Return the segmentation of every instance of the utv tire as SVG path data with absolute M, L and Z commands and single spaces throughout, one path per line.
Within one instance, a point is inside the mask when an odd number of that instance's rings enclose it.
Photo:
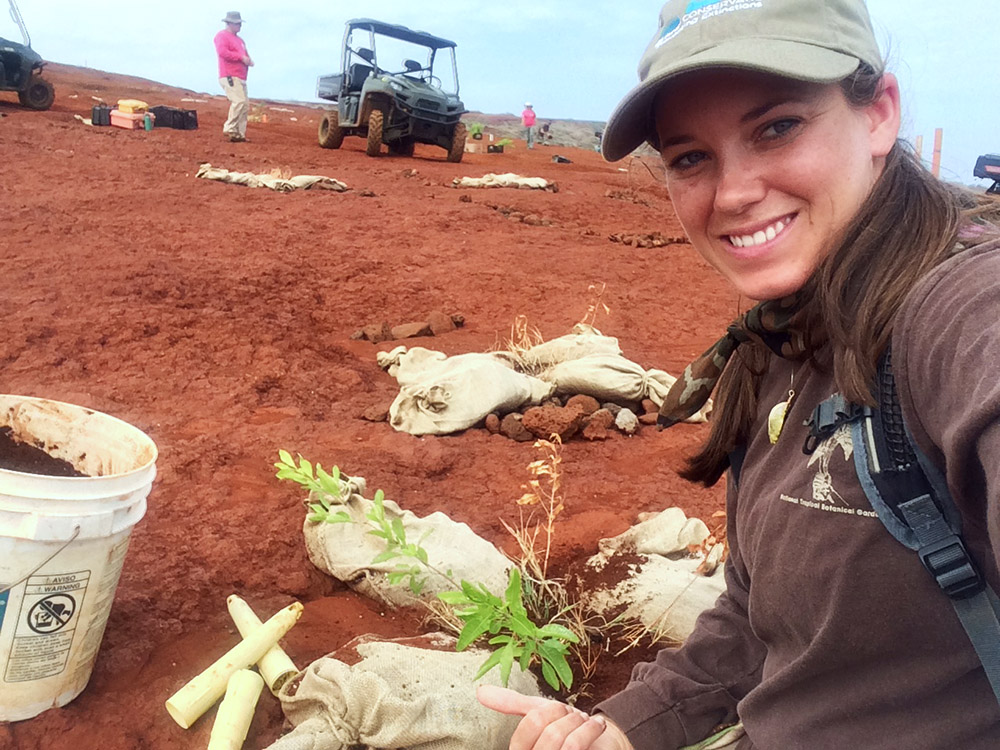
M 415 149 L 415 142 L 412 138 L 408 138 L 392 143 L 388 144 L 390 154 L 407 157 L 412 157 Z
M 467 129 L 465 123 L 459 122 L 455 127 L 447 157 L 448 162 L 456 163 L 461 162 L 464 152 L 467 135 Z
M 382 143 L 384 115 L 381 110 L 375 109 L 370 115 L 368 125 L 366 152 L 368 156 L 375 157 L 380 154 Z
M 25 90 L 18 93 L 18 97 L 21 104 L 29 109 L 38 110 L 48 110 L 54 102 L 55 94 L 53 85 L 48 81 L 42 78 L 36 76 L 32 76 Z
M 318 132 L 318 142 L 321 147 L 329 149 L 338 149 L 342 144 L 344 137 L 344 131 L 339 125 L 339 115 L 337 111 L 332 111 L 326 113 L 321 119 Z

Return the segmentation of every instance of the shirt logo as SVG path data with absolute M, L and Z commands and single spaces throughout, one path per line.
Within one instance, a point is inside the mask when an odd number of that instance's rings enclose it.
M 703 20 L 737 11 L 756 9 L 762 8 L 764 0 L 691 0 L 686 7 L 683 15 L 672 19 L 664 25 L 660 33 L 660 37 L 655 44 L 655 48 L 659 48 L 680 34 L 683 30 L 696 24 Z
M 830 436 L 820 443 L 810 457 L 807 466 L 813 466 L 818 464 L 812 484 L 812 499 L 796 498 L 781 493 L 780 499 L 789 503 L 813 509 L 853 516 L 877 517 L 877 513 L 872 509 L 851 507 L 835 487 L 829 465 L 835 457 L 838 448 L 842 451 L 844 462 L 852 462 L 854 448 L 850 425 L 843 425 Z

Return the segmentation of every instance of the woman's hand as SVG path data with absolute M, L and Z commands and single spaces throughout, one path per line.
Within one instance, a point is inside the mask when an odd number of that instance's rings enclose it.
M 631 744 L 620 729 L 600 715 L 590 716 L 579 710 L 559 702 L 538 697 L 525 696 L 510 689 L 482 684 L 477 691 L 477 698 L 484 706 L 505 714 L 523 716 L 510 741 L 510 750 L 633 750 Z

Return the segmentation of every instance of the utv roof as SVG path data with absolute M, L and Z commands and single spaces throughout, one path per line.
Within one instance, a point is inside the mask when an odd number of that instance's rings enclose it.
M 416 31 L 400 25 L 390 24 L 367 18 L 351 19 L 347 24 L 350 29 L 358 29 L 369 30 L 383 35 L 435 49 L 450 47 L 457 47 L 456 43 L 421 31 Z

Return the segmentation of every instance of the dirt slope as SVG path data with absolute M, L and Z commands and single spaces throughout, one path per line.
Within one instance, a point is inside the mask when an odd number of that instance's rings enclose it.
M 297 491 L 274 480 L 272 464 L 280 447 L 357 474 L 418 515 L 441 509 L 493 541 L 510 547 L 499 518 L 513 519 L 533 448 L 477 429 L 445 438 L 416 438 L 358 418 L 369 406 L 387 407 L 397 393 L 395 382 L 375 365 L 377 346 L 349 338 L 364 323 L 414 321 L 433 309 L 465 315 L 466 327 L 444 336 L 405 342 L 455 353 L 484 350 L 508 334 L 513 317 L 522 314 L 547 337 L 564 334 L 586 312 L 589 285 L 604 282 L 611 313 L 597 322 L 635 362 L 676 372 L 714 340 L 737 310 L 737 299 L 685 243 L 650 250 L 609 241 L 609 235 L 682 234 L 664 192 L 641 163 L 608 165 L 593 150 L 559 149 L 572 164 L 552 164 L 550 148 L 476 156 L 448 165 L 440 149 L 418 147 L 415 158 L 365 156 L 361 139 L 348 139 L 338 152 L 316 147 L 317 110 L 298 106 L 249 125 L 250 144 L 230 144 L 220 135 L 226 101 L 166 87 L 146 81 L 53 64 L 57 104 L 44 114 L 21 110 L 14 95 L 0 94 L 0 312 L 7 332 L 0 342 L 2 391 L 70 401 L 110 413 L 144 429 L 160 447 L 159 471 L 145 518 L 137 525 L 92 681 L 77 701 L 28 721 L 0 727 L 0 747 L 17 750 L 205 747 L 212 714 L 185 733 L 166 715 L 162 701 L 236 640 L 224 600 L 235 591 L 265 615 L 295 599 L 305 602 L 305 616 L 284 642 L 300 667 L 365 631 L 400 636 L 417 628 L 414 618 L 385 611 L 320 575 L 307 560 L 301 539 L 303 511 Z M 683 425 L 664 433 L 645 427 L 637 437 L 567 444 L 564 451 L 566 511 L 559 523 L 556 572 L 567 573 L 595 551 L 597 539 L 626 529 L 639 513 L 676 504 L 703 518 L 721 506 L 721 491 L 686 486 L 674 470 L 706 433 L 705 427 Z M 84 126 L 73 115 L 88 116 L 94 95 L 111 102 L 126 97 L 198 109 L 200 130 L 136 132 Z M 279 194 L 194 179 L 200 162 L 238 170 L 323 174 L 346 181 L 351 191 Z M 558 182 L 559 192 L 451 189 L 453 178 L 494 171 L 545 177 Z M 262 748 L 282 732 L 281 709 L 265 695 L 245 746 Z M 621 686 L 638 651 L 607 663 L 592 693 L 596 699 Z M 548 227 L 513 221 L 499 207 L 549 219 Z

